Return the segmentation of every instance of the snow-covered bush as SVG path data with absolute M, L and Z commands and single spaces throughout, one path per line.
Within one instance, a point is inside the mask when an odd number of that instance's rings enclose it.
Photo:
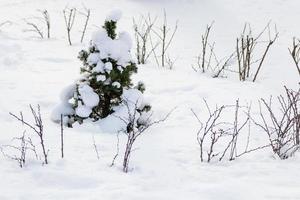
M 261 121 L 254 123 L 258 126 L 265 132 L 269 139 L 270 146 L 271 146 L 274 153 L 276 155 L 281 159 L 286 159 L 294 155 L 300 148 L 300 87 L 300 83 L 298 90 L 289 89 L 285 87 L 285 95 L 281 95 L 277 97 L 277 102 L 279 106 L 279 110 L 276 110 L 273 105 L 272 98 L 269 100 L 261 99 L 260 108 L 260 115 Z
M 109 14 L 106 19 L 103 28 L 95 33 L 93 35 L 88 49 L 80 51 L 78 58 L 83 62 L 83 66 L 81 68 L 81 77 L 75 83 L 64 90 L 61 96 L 61 104 L 57 106 L 53 112 L 52 117 L 53 121 L 59 122 L 61 115 L 65 116 L 64 119 L 69 125 L 77 121 L 81 124 L 84 119 L 90 118 L 96 121 L 109 115 L 114 112 L 114 109 L 123 101 L 122 94 L 127 90 L 141 90 L 140 94 L 142 97 L 142 93 L 145 89 L 144 85 L 140 83 L 134 88 L 131 79 L 131 75 L 137 72 L 136 64 L 132 60 L 130 52 L 132 46 L 132 42 L 128 33 L 124 32 L 117 34 L 116 31 L 117 23 L 121 16 L 121 11 L 114 11 Z M 130 100 L 130 96 L 126 100 Z

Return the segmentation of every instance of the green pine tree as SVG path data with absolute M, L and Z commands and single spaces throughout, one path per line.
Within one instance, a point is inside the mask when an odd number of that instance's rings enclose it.
M 125 66 L 121 66 L 117 64 L 118 62 L 112 58 L 108 57 L 99 61 L 101 65 L 108 66 L 110 70 L 103 71 L 99 71 L 95 70 L 98 64 L 89 62 L 89 56 L 97 56 L 101 50 L 99 50 L 95 44 L 91 43 L 89 49 L 80 51 L 78 58 L 82 61 L 83 65 L 81 69 L 82 78 L 77 85 L 77 89 L 74 95 L 74 110 L 78 107 L 79 103 L 84 104 L 82 100 L 78 91 L 79 84 L 86 83 L 94 90 L 94 92 L 98 95 L 100 100 L 98 105 L 92 109 L 92 112 L 89 117 L 95 120 L 106 117 L 110 114 L 114 112 L 112 107 L 119 105 L 121 102 L 121 96 L 124 90 L 132 87 L 131 75 L 137 72 L 137 68 L 135 62 L 130 62 Z M 106 21 L 103 27 L 106 31 L 108 36 L 114 41 L 117 37 L 116 31 L 117 25 L 117 21 Z M 73 117 L 73 121 L 79 121 L 80 124 L 84 118 L 80 117 L 75 114 Z M 144 92 L 144 86 L 140 85 L 141 91 Z

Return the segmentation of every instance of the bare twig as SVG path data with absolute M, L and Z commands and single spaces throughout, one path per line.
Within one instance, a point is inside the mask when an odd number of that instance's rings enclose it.
M 93 144 L 94 150 L 96 154 L 98 161 L 100 159 L 100 155 L 99 152 L 95 139 L 94 134 L 93 136 Z
M 300 40 L 295 38 L 293 38 L 293 45 L 292 47 L 288 49 L 290 54 L 292 57 L 297 69 L 299 76 L 300 74 L 300 64 L 299 66 L 300 60 Z
M 84 12 L 80 12 L 78 13 L 82 15 L 86 18 L 85 23 L 82 31 L 81 40 L 80 38 L 81 43 L 83 42 L 87 28 L 90 17 L 91 12 L 89 8 L 88 10 L 84 5 Z
M 153 46 L 148 53 L 148 45 L 147 45 L 150 38 L 150 34 L 153 27 L 155 23 L 157 18 L 155 18 L 152 22 L 150 15 L 151 14 L 148 14 L 148 18 L 141 16 L 138 23 L 133 17 L 133 24 L 135 33 L 136 47 L 136 55 L 138 63 L 139 64 L 145 64 L 147 60 L 150 56 L 155 50 L 157 48 L 158 44 Z
M 40 38 L 44 38 L 43 32 L 42 31 L 40 27 L 38 27 L 38 25 L 36 23 L 30 22 L 26 20 L 25 19 L 26 24 L 32 28 L 30 29 L 26 29 L 23 31 L 28 32 L 33 32 L 37 33 L 40 37 Z
M 115 161 L 119 155 L 120 147 L 119 148 L 120 144 L 119 145 L 120 141 L 119 135 L 121 131 L 118 131 L 117 136 L 117 143 L 116 147 L 117 149 L 116 153 L 113 158 L 112 162 L 110 166 L 111 167 L 115 165 Z
M 119 131 L 127 135 L 127 140 L 125 148 L 125 152 L 123 158 L 123 172 L 127 173 L 129 168 L 129 163 L 131 154 L 133 151 L 133 147 L 136 140 L 139 136 L 140 136 L 147 130 L 154 125 L 157 124 L 164 122 L 170 116 L 174 109 L 168 113 L 165 117 L 159 120 L 155 121 L 151 121 L 151 118 L 152 114 L 150 114 L 146 119 L 144 115 L 148 111 L 144 111 L 143 112 L 144 108 L 140 108 L 138 99 L 136 102 L 131 102 L 127 100 L 128 101 L 123 101 L 123 105 L 126 106 L 128 114 L 128 118 L 124 118 L 119 116 L 114 116 L 120 119 L 124 124 L 126 128 Z
M 2 145 L 4 146 L 0 147 L 0 150 L 4 156 L 12 160 L 16 160 L 19 166 L 19 167 L 23 168 L 25 165 L 27 161 L 27 156 L 28 150 L 32 151 L 36 158 L 37 160 L 38 158 L 35 146 L 32 141 L 30 137 L 26 137 L 26 131 L 23 131 L 23 133 L 21 137 L 15 137 L 11 140 L 14 141 L 18 141 L 21 143 L 16 146 L 17 145 Z M 5 149 L 11 149 L 17 152 L 13 155 L 6 153 L 5 154 Z
M 150 35 L 150 41 L 152 44 L 152 46 L 153 52 L 156 58 L 157 63 L 163 67 L 167 66 L 166 65 L 166 60 L 167 52 L 172 42 L 177 31 L 178 26 L 178 22 L 177 20 L 174 28 L 170 35 L 168 33 L 172 30 L 168 27 L 167 20 L 167 15 L 165 9 L 164 11 L 164 20 L 162 25 L 156 31 L 153 27 L 151 30 L 157 37 L 157 38 L 160 42 L 161 46 L 160 52 L 161 52 L 159 56 L 156 55 L 158 55 L 154 49 L 155 45 L 154 46 L 152 42 L 152 38 Z M 160 62 L 158 62 L 158 58 L 160 58 Z M 148 26 L 150 25 L 149 23 Z
M 64 158 L 64 127 L 62 126 L 64 126 L 63 122 L 64 124 L 63 119 L 63 115 L 61 115 L 60 126 L 61 124 L 61 130 L 60 128 L 61 132 L 60 136 L 61 140 L 61 158 Z
M 69 45 L 72 45 L 71 36 L 71 31 L 73 27 L 75 19 L 76 13 L 76 8 L 70 8 L 72 9 L 65 8 L 63 11 L 64 19 L 67 32 L 68 39 Z
M 37 135 L 39 138 L 42 151 L 44 160 L 44 164 L 48 164 L 48 151 L 50 150 L 46 150 L 44 138 L 44 128 L 40 110 L 40 106 L 38 104 L 37 111 L 30 105 L 29 107 L 30 107 L 31 112 L 34 119 L 34 123 L 33 125 L 29 123 L 24 120 L 22 112 L 20 112 L 20 116 L 18 116 L 12 113 L 8 113 L 12 116 L 19 121 L 23 123 L 22 124 L 28 127 L 34 131 Z
M 50 16 L 48 11 L 46 10 L 41 10 L 43 11 L 39 11 L 42 13 L 44 21 L 46 25 L 47 29 L 47 38 L 50 38 L 50 30 L 51 26 L 50 21 Z
M 211 162 L 215 158 L 219 161 L 225 160 L 225 158 L 231 161 L 238 157 L 267 147 L 270 145 L 260 146 L 248 150 L 250 138 L 250 107 L 244 107 L 247 109 L 246 118 L 242 120 L 239 119 L 240 115 L 240 108 L 245 108 L 239 105 L 239 100 L 237 100 L 235 105 L 224 105 L 220 107 L 216 107 L 213 111 L 209 106 L 205 99 L 204 101 L 205 105 L 209 114 L 207 119 L 203 123 L 200 119 L 196 113 L 191 109 L 192 112 L 199 124 L 199 129 L 197 133 L 197 141 L 199 145 L 200 153 L 200 158 L 201 162 Z M 246 146 L 244 151 L 240 153 L 238 152 L 237 145 L 239 142 L 241 134 L 246 126 L 248 123 L 248 136 Z M 235 108 L 234 114 L 234 118 L 233 122 L 223 120 L 223 113 L 230 110 L 231 108 Z M 220 146 L 221 140 L 225 143 L 225 146 Z
M 275 34 L 272 38 L 270 28 L 270 21 L 265 28 L 255 37 L 252 34 L 252 30 L 250 25 L 249 24 L 245 24 L 243 31 L 241 35 L 236 41 L 236 52 L 238 64 L 238 71 L 239 79 L 240 81 L 244 81 L 250 77 L 253 66 L 256 63 L 258 63 L 256 70 L 253 77 L 252 81 L 255 82 L 260 71 L 262 67 L 266 57 L 271 47 L 277 39 L 279 34 L 277 30 L 275 25 Z M 258 44 L 265 43 L 260 40 L 262 36 L 267 30 L 268 32 L 268 36 L 269 38 L 267 42 L 267 45 L 260 58 L 254 58 L 256 52 L 257 52 L 256 48 Z
M 297 91 L 295 91 L 285 88 L 286 96 L 279 95 L 277 98 L 280 108 L 281 114 L 277 114 L 272 106 L 272 97 L 268 103 L 265 99 L 261 99 L 260 106 L 260 114 L 261 122 L 253 121 L 259 127 L 268 135 L 269 141 L 274 153 L 281 159 L 286 159 L 292 156 L 296 150 L 300 149 L 300 111 L 299 107 L 300 99 L 300 89 Z M 266 112 L 262 109 L 265 108 Z

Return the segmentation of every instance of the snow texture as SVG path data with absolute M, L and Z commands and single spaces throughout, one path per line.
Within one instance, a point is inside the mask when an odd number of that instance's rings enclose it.
M 83 84 L 84 85 L 79 85 L 78 90 L 81 98 L 83 102 L 86 107 L 92 108 L 98 105 L 99 101 L 99 97 L 93 90 L 89 85 Z
M 92 111 L 91 107 L 84 105 L 83 106 L 81 102 L 80 101 L 78 106 L 75 110 L 76 115 L 81 116 L 79 117 L 85 118 L 89 117 L 89 116 L 92 112 Z
M 56 106 L 55 107 L 52 112 L 51 115 L 51 120 L 54 122 L 59 123 L 61 120 L 61 115 L 65 116 L 74 114 L 74 110 L 72 106 L 73 105 L 67 102 L 62 102 Z
M 122 11 L 120 10 L 115 10 L 111 11 L 108 15 L 107 14 L 106 21 L 112 21 L 116 22 L 120 20 L 122 16 Z
M 93 68 L 92 72 L 100 73 L 104 73 L 104 64 L 100 59 L 97 63 L 96 67 Z
M 41 106 L 46 146 L 49 151 L 49 165 L 42 165 L 41 161 L 29 154 L 25 168 L 21 169 L 15 161 L 7 158 L 0 153 L 0 200 L 166 200 L 200 200 L 300 200 L 300 154 L 296 152 L 295 157 L 282 161 L 275 157 L 270 148 L 249 154 L 230 162 L 214 162 L 209 164 L 200 162 L 196 134 L 200 126 L 191 112 L 192 107 L 202 120 L 207 117 L 203 97 L 207 100 L 211 106 L 235 103 L 238 98 L 241 105 L 251 104 L 254 118 L 259 120 L 259 108 L 257 100 L 283 94 L 283 85 L 294 89 L 298 87 L 299 78 L 293 62 L 287 50 L 294 36 L 300 36 L 300 29 L 294 19 L 300 19 L 300 2 L 296 0 L 211 0 L 207 1 L 185 0 L 120 0 L 116 1 L 100 0 L 85 0 L 84 5 L 93 10 L 84 43 L 89 44 L 91 36 L 93 41 L 104 50 L 93 62 L 106 57 L 113 52 L 113 57 L 120 57 L 119 53 L 109 47 L 112 43 L 103 30 L 98 30 L 99 35 L 92 34 L 96 26 L 101 27 L 108 11 L 112 8 L 121 8 L 125 15 L 119 23 L 123 30 L 132 31 L 132 17 L 138 18 L 141 13 L 149 13 L 153 16 L 158 16 L 157 25 L 161 24 L 163 17 L 162 9 L 165 8 L 170 28 L 179 20 L 179 28 L 169 49 L 170 57 L 177 58 L 173 71 L 157 67 L 153 58 L 149 58 L 149 64 L 138 66 L 138 73 L 133 75 L 134 84 L 141 80 L 146 84 L 145 99 L 139 104 L 151 103 L 154 120 L 158 120 L 177 107 L 165 122 L 152 127 L 136 140 L 128 175 L 122 172 L 122 158 L 127 138 L 125 134 L 117 134 L 120 129 L 124 128 L 124 123 L 114 115 L 97 122 L 86 121 L 83 125 L 75 124 L 73 129 L 65 128 L 65 159 L 60 159 L 60 126 L 50 120 L 60 120 L 60 113 L 69 114 L 75 112 L 69 103 L 74 85 L 60 95 L 63 86 L 74 82 L 79 73 L 80 62 L 76 58 L 78 51 L 85 46 L 77 41 L 81 36 L 82 24 L 75 22 L 72 32 L 73 46 L 68 45 L 61 12 L 66 6 L 81 8 L 83 0 L 0 0 L 0 21 L 12 20 L 12 26 L 0 26 L 0 146 L 10 145 L 12 138 L 21 136 L 25 127 L 7 113 L 11 112 L 17 114 L 22 111 L 25 119 L 32 121 L 29 104 Z M 214 21 L 211 40 L 216 42 L 215 49 L 220 58 L 225 58 L 234 51 L 236 38 L 240 35 L 245 22 L 250 22 L 254 32 L 260 32 L 270 19 L 276 23 L 280 36 L 267 57 L 256 82 L 239 82 L 236 75 L 214 79 L 205 74 L 194 72 L 191 66 L 200 50 L 201 36 L 207 25 Z M 53 39 L 40 39 L 32 32 L 22 32 L 29 27 L 20 19 L 39 15 L 36 10 L 47 8 L 51 16 Z M 268 139 L 260 128 L 254 128 L 249 148 L 265 145 Z M 129 98 L 134 102 L 140 98 L 140 92 L 135 90 L 124 91 L 123 98 Z M 115 107 L 115 115 L 126 117 L 127 110 L 123 107 Z M 114 166 L 109 167 L 117 151 L 118 137 L 120 150 Z M 80 107 L 80 114 L 87 117 L 90 108 Z M 122 38 L 122 46 L 128 51 L 129 40 Z M 26 135 L 36 139 L 36 134 L 26 128 Z M 98 148 L 100 159 L 96 156 L 93 140 Z M 55 108 L 59 95 L 63 103 Z M 232 113 L 224 113 L 226 119 L 232 119 Z M 130 57 L 126 56 L 118 62 L 128 62 Z M 120 44 L 113 43 L 114 48 L 119 48 Z M 5 148 L 6 153 L 15 152 Z M 147 116 L 141 116 L 140 120 L 144 120 Z
M 114 40 L 113 40 L 109 37 L 104 29 L 99 30 L 93 34 L 92 38 L 92 42 L 97 48 L 100 52 L 99 54 L 95 55 L 89 56 L 88 61 L 92 64 L 96 64 L 99 60 L 100 59 L 104 59 L 110 57 L 116 60 L 117 60 L 119 65 L 126 66 L 132 59 L 130 52 L 130 51 L 132 47 L 132 42 L 131 38 L 129 34 L 125 32 L 120 33 L 118 38 Z M 109 66 L 105 66 L 105 70 L 110 70 Z

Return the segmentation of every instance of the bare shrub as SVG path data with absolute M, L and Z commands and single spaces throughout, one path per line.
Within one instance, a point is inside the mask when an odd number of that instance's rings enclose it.
M 215 56 L 214 55 L 216 63 L 214 67 L 213 69 L 212 67 L 213 74 L 212 78 L 217 78 L 221 76 L 221 74 L 222 74 L 227 70 L 228 72 L 228 67 L 230 67 L 233 63 L 234 59 L 236 59 L 235 53 L 233 53 L 228 56 L 223 58 L 224 59 L 219 59 Z
M 277 101 L 279 105 L 279 112 L 276 112 L 272 105 L 272 96 L 268 102 L 264 99 L 261 99 L 260 106 L 260 114 L 261 122 L 254 122 L 258 126 L 266 133 L 269 139 L 270 145 L 274 153 L 281 159 L 286 159 L 290 157 L 299 149 L 300 145 L 300 88 L 298 91 L 294 91 L 285 87 L 285 96 L 281 95 L 277 97 Z
M 209 42 L 209 38 L 212 26 L 213 26 L 213 23 L 209 24 L 211 25 L 207 25 L 205 32 L 201 37 L 201 43 L 202 49 L 201 53 L 197 56 L 197 66 L 204 74 L 211 66 L 211 60 L 214 53 L 213 51 L 215 43 L 211 44 Z M 196 72 L 198 70 L 194 67 L 193 67 Z
M 164 11 L 164 17 L 163 22 L 161 26 L 157 28 L 153 28 L 151 29 L 154 34 L 158 40 L 159 41 L 158 44 L 159 52 L 161 53 L 157 53 L 156 49 L 156 45 L 154 45 L 153 40 L 151 34 L 150 37 L 150 41 L 152 46 L 153 52 L 156 62 L 158 66 L 166 67 L 168 63 L 170 63 L 170 61 L 167 63 L 166 61 L 168 56 L 169 60 L 170 60 L 170 55 L 169 57 L 168 52 L 169 48 L 173 41 L 175 35 L 177 31 L 178 25 L 178 21 L 177 21 L 173 30 L 168 26 L 167 15 L 165 9 Z M 150 26 L 149 22 L 148 25 L 149 26 Z M 171 63 L 175 63 L 173 62 L 171 62 Z M 169 68 L 171 68 L 170 65 Z
M 32 32 L 37 34 L 40 38 L 44 38 L 45 36 L 44 37 L 43 27 L 43 23 L 46 27 L 46 32 L 47 38 L 50 38 L 50 30 L 51 26 L 50 21 L 50 16 L 48 11 L 46 10 L 38 10 L 38 12 L 40 12 L 42 16 L 43 17 L 35 16 L 30 18 L 24 19 L 24 20 L 26 24 L 29 28 L 25 29 L 24 28 L 24 32 Z
M 157 18 L 156 18 L 152 21 L 150 16 L 148 13 L 148 18 L 142 15 L 137 22 L 135 18 L 133 18 L 133 26 L 135 34 L 136 50 L 136 56 L 138 64 L 145 64 L 155 49 L 157 48 L 158 44 L 154 45 L 149 51 L 149 45 L 148 45 L 150 37 L 151 32 Z
M 24 120 L 26 119 L 23 118 L 23 114 L 24 113 L 20 112 L 20 116 L 18 116 L 12 113 L 8 113 L 23 124 L 21 125 L 24 125 L 31 129 L 38 137 L 39 139 L 40 146 L 42 150 L 43 160 L 43 164 L 48 164 L 48 151 L 45 146 L 44 132 L 44 128 L 41 114 L 40 110 L 40 106 L 38 105 L 36 111 L 30 104 L 30 110 L 34 120 L 34 123 L 32 124 Z
M 67 36 L 69 44 L 70 45 L 72 45 L 71 36 L 71 31 L 73 27 L 76 15 L 76 8 L 65 8 L 63 11 L 64 19 L 67 32 Z
M 274 36 L 271 35 L 270 24 L 270 22 L 257 36 L 253 36 L 251 26 L 246 23 L 244 29 L 241 35 L 236 41 L 236 51 L 238 63 L 238 73 L 240 81 L 244 81 L 249 78 L 251 74 L 251 70 L 253 70 L 254 74 L 252 81 L 255 82 L 260 71 L 271 46 L 272 46 L 278 37 L 278 33 L 275 26 L 275 31 Z M 266 46 L 263 52 L 257 56 L 258 54 L 257 46 L 266 42 Z M 268 41 L 262 41 L 261 36 L 267 31 L 268 33 Z M 255 69 L 254 67 L 255 63 L 259 63 Z M 255 58 L 256 56 L 260 58 Z
M 163 122 L 170 116 L 173 110 L 166 115 L 163 119 L 156 121 L 152 121 L 152 113 L 144 115 L 146 111 L 148 113 L 149 109 L 150 109 L 148 105 L 144 106 L 141 108 L 139 104 L 139 99 L 135 102 L 131 102 L 127 100 L 128 101 L 123 101 L 123 105 L 126 106 L 128 114 L 127 118 L 116 116 L 115 117 L 119 118 L 124 124 L 127 127 L 120 130 L 119 133 L 123 133 L 127 136 L 127 140 L 125 148 L 125 150 L 123 158 L 123 172 L 127 173 L 129 169 L 129 166 L 130 158 L 134 149 L 133 148 L 134 145 L 138 137 L 139 137 L 144 133 L 151 127 L 156 124 Z M 113 166 L 115 160 L 119 153 L 117 152 L 116 156 L 114 158 L 111 166 Z M 118 144 L 117 148 L 119 146 L 119 142 L 118 140 Z M 119 136 L 118 139 L 119 140 Z
M 209 39 L 214 22 L 213 22 L 209 25 L 207 25 L 204 34 L 201 35 L 201 51 L 197 57 L 196 58 L 196 66 L 192 65 L 193 70 L 197 72 L 199 69 L 202 73 L 209 72 L 211 73 L 213 78 L 216 78 L 221 76 L 221 74 L 234 62 L 232 62 L 235 58 L 235 53 L 231 53 L 230 55 L 225 57 L 221 59 L 219 59 L 215 52 L 215 42 L 210 42 L 210 39 Z
M 209 106 L 206 100 L 204 100 L 205 106 L 209 114 L 206 120 L 201 121 L 197 114 L 192 110 L 191 110 L 200 125 L 200 127 L 197 133 L 197 141 L 199 145 L 200 153 L 200 158 L 201 162 L 210 162 L 214 160 L 219 161 L 226 159 L 230 161 L 249 153 L 262 149 L 270 145 L 261 146 L 253 148 L 249 148 L 250 138 L 250 107 L 243 107 L 239 105 L 239 100 L 237 100 L 235 105 L 224 105 L 216 108 L 212 110 Z M 248 124 L 248 133 L 247 137 L 243 150 L 238 150 L 238 144 L 241 143 L 240 139 L 244 133 L 247 126 Z M 233 121 L 223 119 L 224 112 L 232 111 L 234 108 L 234 117 Z M 243 111 L 239 112 L 241 108 Z
M 23 131 L 23 133 L 21 137 L 14 137 L 12 140 L 12 142 L 17 142 L 17 144 L 5 145 L 3 145 L 0 149 L 3 155 L 8 158 L 12 160 L 14 160 L 18 163 L 19 167 L 23 168 L 25 166 L 27 159 L 28 151 L 30 151 L 34 154 L 36 159 L 38 159 L 38 156 L 36 152 L 36 148 L 34 144 L 33 143 L 31 138 L 26 136 L 26 131 Z M 11 151 L 11 150 L 16 153 L 8 153 L 5 151 Z
M 295 64 L 299 75 L 300 75 L 300 64 L 299 66 L 300 60 L 300 40 L 295 38 L 293 38 L 293 44 L 291 48 L 289 48 L 290 55 L 291 55 Z

